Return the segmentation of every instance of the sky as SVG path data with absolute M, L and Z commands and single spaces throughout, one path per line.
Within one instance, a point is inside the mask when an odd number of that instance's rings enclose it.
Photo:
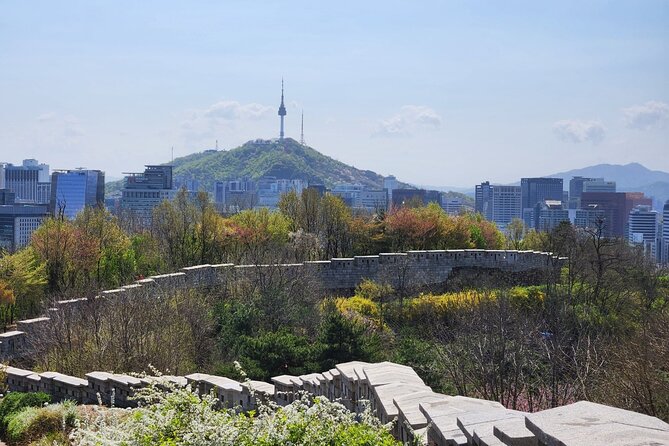
M 251 139 L 278 137 L 281 78 L 285 79 L 286 135 L 300 140 L 300 114 L 303 109 L 305 143 L 340 161 L 419 185 L 467 187 L 485 180 L 510 184 L 523 176 L 539 176 L 595 164 L 640 162 L 650 169 L 669 171 L 669 1 L 395 1 L 189 1 L 0 1 L 0 161 L 19 163 L 25 158 L 35 158 L 55 169 L 82 167 L 105 170 L 109 180 L 160 162 L 211 148 L 232 149 Z

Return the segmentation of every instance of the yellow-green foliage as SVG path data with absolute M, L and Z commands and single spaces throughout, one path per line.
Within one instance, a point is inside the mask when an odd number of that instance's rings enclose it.
M 500 298 L 501 293 L 505 293 L 510 302 L 524 309 L 535 309 L 542 304 L 546 294 L 538 287 L 515 287 L 507 291 L 495 290 L 478 291 L 471 290 L 441 294 L 440 295 L 424 294 L 405 300 L 402 317 L 409 320 L 418 321 L 428 319 L 443 319 L 453 315 L 458 312 L 476 307 L 484 302 L 494 301 Z
M 370 299 L 356 295 L 350 298 L 339 298 L 335 300 L 336 307 L 342 314 L 347 315 L 356 314 L 375 321 L 380 321 L 380 314 L 379 305 Z
M 542 305 L 545 299 L 545 292 L 540 287 L 533 286 L 529 287 L 514 287 L 509 292 L 510 301 L 526 309 L 536 309 Z
M 369 299 L 373 301 L 378 301 L 392 294 L 393 293 L 393 289 L 390 285 L 386 284 L 380 284 L 372 280 L 368 279 L 364 279 L 361 283 L 357 285 L 355 295 L 364 298 Z
M 419 319 L 422 317 L 433 317 L 442 318 L 447 316 L 454 312 L 467 308 L 478 305 L 481 300 L 494 298 L 494 294 L 490 293 L 485 294 L 475 291 L 461 291 L 463 292 L 448 293 L 440 295 L 420 295 L 414 298 L 407 300 L 404 311 L 406 317 L 413 319 Z

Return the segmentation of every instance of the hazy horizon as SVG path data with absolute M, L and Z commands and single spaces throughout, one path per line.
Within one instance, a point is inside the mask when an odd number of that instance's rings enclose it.
M 340 161 L 419 185 L 467 187 L 485 180 L 509 184 L 524 176 L 540 176 L 601 163 L 624 164 L 637 161 L 652 170 L 669 170 L 669 3 L 660 1 L 626 2 L 562 2 L 552 5 L 529 2 L 342 2 L 332 5 L 294 2 L 241 2 L 182 4 L 175 2 L 118 2 L 106 5 L 83 2 L 40 2 L 5 4 L 0 21 L 0 92 L 7 106 L 0 113 L 0 161 L 19 163 L 24 158 L 35 158 L 56 168 L 86 167 L 104 170 L 109 178 L 169 160 L 173 146 L 175 158 L 216 146 L 229 150 L 253 138 L 277 138 L 281 77 L 286 81 L 286 135 L 300 140 L 300 111 L 304 110 L 306 144 Z

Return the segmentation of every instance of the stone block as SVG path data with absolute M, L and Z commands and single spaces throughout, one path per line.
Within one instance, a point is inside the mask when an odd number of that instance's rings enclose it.
M 634 412 L 589 402 L 582 401 L 576 403 L 527 415 L 526 420 L 526 426 L 538 439 L 541 443 L 547 446 L 563 446 L 581 444 L 587 444 L 591 446 L 614 446 L 655 445 L 669 444 L 669 425 L 657 418 Z

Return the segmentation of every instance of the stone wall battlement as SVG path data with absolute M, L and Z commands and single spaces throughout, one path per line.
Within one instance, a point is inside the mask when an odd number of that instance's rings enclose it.
M 272 401 L 281 406 L 288 405 L 304 394 L 339 402 L 352 412 L 361 413 L 368 409 L 384 424 L 389 424 L 393 435 L 404 444 L 414 444 L 415 440 L 430 446 L 463 445 L 550 446 L 579 445 L 600 446 L 669 445 L 669 424 L 652 416 L 585 401 L 531 413 L 508 409 L 495 401 L 434 392 L 411 367 L 391 362 L 371 363 L 353 361 L 338 364 L 330 370 L 298 376 L 282 375 L 273 377 L 270 383 L 255 381 L 239 382 L 225 377 L 199 373 L 182 376 L 141 377 L 97 371 L 87 373 L 84 379 L 49 371 L 40 373 L 12 367 L 5 367 L 5 383 L 9 391 L 33 392 L 40 391 L 51 394 L 53 401 L 73 400 L 79 403 L 94 404 L 99 401 L 106 405 L 113 403 L 117 407 L 136 407 L 137 403 L 133 396 L 137 390 L 149 385 L 155 385 L 165 390 L 188 386 L 196 393 L 213 395 L 219 407 L 243 411 L 255 410 L 260 404 Z
M 187 267 L 176 272 L 151 276 L 119 288 L 103 291 L 93 298 L 82 298 L 57 301 L 42 317 L 18 321 L 16 330 L 0 334 L 0 359 L 9 359 L 30 355 L 28 337 L 50 322 L 50 315 L 57 311 L 68 311 L 85 307 L 91 299 L 103 299 L 109 301 L 121 298 L 131 298 L 142 293 L 160 293 L 181 290 L 209 288 L 224 288 L 240 280 L 255 281 L 262 275 L 275 273 L 286 276 L 311 278 L 321 292 L 351 292 L 362 280 L 369 279 L 387 283 L 396 288 L 405 286 L 407 280 L 416 286 L 438 285 L 446 283 L 454 270 L 464 269 L 500 271 L 514 273 L 536 272 L 543 273 L 554 271 L 562 265 L 564 260 L 550 253 L 530 251 L 466 249 L 468 250 L 455 250 L 409 251 L 405 253 L 388 253 L 291 264 L 263 265 L 206 264 Z

